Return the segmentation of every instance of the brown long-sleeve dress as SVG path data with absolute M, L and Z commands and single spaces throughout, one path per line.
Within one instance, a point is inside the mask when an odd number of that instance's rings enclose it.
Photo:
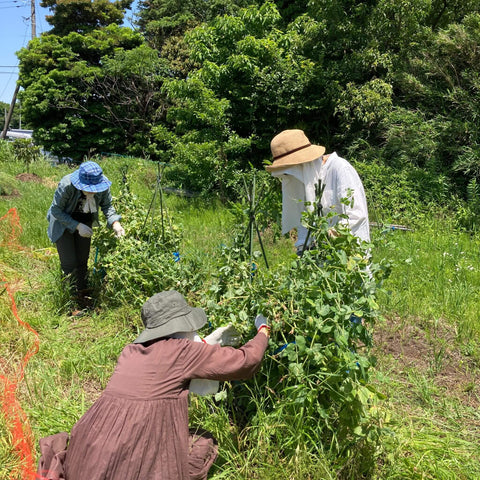
M 190 379 L 197 378 L 231 380 L 249 378 L 258 370 L 268 343 L 267 337 L 260 332 L 245 345 L 238 349 L 189 341 L 185 339 L 161 339 L 149 345 L 130 344 L 125 347 L 120 356 L 115 370 L 105 390 L 97 401 L 73 427 L 64 465 L 66 480 L 179 480 L 195 478 L 189 470 L 188 389 Z

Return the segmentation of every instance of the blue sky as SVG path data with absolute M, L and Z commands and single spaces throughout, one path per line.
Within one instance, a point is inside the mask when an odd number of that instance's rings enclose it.
M 10 104 L 13 96 L 18 76 L 18 59 L 14 53 L 27 46 L 32 34 L 31 24 L 30 20 L 31 14 L 31 0 L 0 0 L 0 101 Z M 50 13 L 49 9 L 40 8 L 39 0 L 35 0 L 36 32 L 37 36 L 51 28 L 44 17 Z M 125 24 L 130 27 L 130 21 L 128 20 L 132 15 L 131 11 L 127 11 Z

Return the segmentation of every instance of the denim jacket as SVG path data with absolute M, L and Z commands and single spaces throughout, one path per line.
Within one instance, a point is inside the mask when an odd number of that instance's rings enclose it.
M 74 233 L 79 222 L 73 219 L 71 215 L 75 208 L 81 195 L 81 191 L 74 187 L 70 180 L 70 175 L 66 175 L 61 179 L 55 192 L 53 200 L 47 214 L 47 220 L 49 221 L 48 232 L 48 236 L 51 241 L 55 243 L 63 234 L 67 230 L 72 233 Z M 94 194 L 97 210 L 100 206 L 107 220 L 107 224 L 110 229 L 114 222 L 120 220 L 121 216 L 117 214 L 112 204 L 112 199 L 110 189 Z M 98 225 L 98 210 L 94 215 L 94 225 Z

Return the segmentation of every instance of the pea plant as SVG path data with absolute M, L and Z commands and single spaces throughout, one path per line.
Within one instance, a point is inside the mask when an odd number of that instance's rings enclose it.
M 313 212 L 304 214 L 304 222 L 309 228 L 316 248 L 305 252 L 302 257 L 293 257 L 273 270 L 258 268 L 253 271 L 251 262 L 239 244 L 224 250 L 217 271 L 216 279 L 204 295 L 211 321 L 221 323 L 230 322 L 248 338 L 255 334 L 251 321 L 257 313 L 263 313 L 271 322 L 271 338 L 267 356 L 260 373 L 253 382 L 234 385 L 224 395 L 230 403 L 232 411 L 242 412 L 249 425 L 254 424 L 260 412 L 263 428 L 257 430 L 265 436 L 256 441 L 277 442 L 286 453 L 293 454 L 300 445 L 313 450 L 333 449 L 337 453 L 347 452 L 352 444 L 371 444 L 378 438 L 379 428 L 372 414 L 381 395 L 370 382 L 370 372 L 376 361 L 369 351 L 372 344 L 372 330 L 379 316 L 376 296 L 390 270 L 389 264 L 374 264 L 368 253 L 371 246 L 359 243 L 348 228 L 339 224 L 336 228 L 338 236 L 329 236 L 329 219 L 318 216 L 314 207 Z
M 371 245 L 360 243 L 342 223 L 336 226 L 337 236 L 330 236 L 329 218 L 320 217 L 316 207 L 304 215 L 303 222 L 309 228 L 314 247 L 298 257 L 294 254 L 273 268 L 264 268 L 264 262 L 256 260 L 262 253 L 252 251 L 245 244 L 245 226 L 238 224 L 239 232 L 231 246 L 223 246 L 216 258 L 216 265 L 202 265 L 201 256 L 179 259 L 175 256 L 181 237 L 181 229 L 158 216 L 146 222 L 146 215 L 126 183 L 117 203 L 124 217 L 125 237 L 117 239 L 106 228 L 95 240 L 99 255 L 96 270 L 103 273 L 103 296 L 106 304 L 123 303 L 138 307 L 151 295 L 165 289 L 177 289 L 207 311 L 210 329 L 232 323 L 247 341 L 256 334 L 252 319 L 260 312 L 271 322 L 271 336 L 267 353 L 261 370 L 252 381 L 226 383 L 216 397 L 217 407 L 226 409 L 232 421 L 249 441 L 270 443 L 275 448 L 281 448 L 285 455 L 294 455 L 298 447 L 317 452 L 328 450 L 343 455 L 353 451 L 352 445 L 371 448 L 379 438 L 380 428 L 374 413 L 381 395 L 370 382 L 370 374 L 376 360 L 371 353 L 373 328 L 380 315 L 376 298 L 390 269 L 389 264 L 376 264 L 369 255 Z
M 125 236 L 117 239 L 110 229 L 102 228 L 93 241 L 96 251 L 95 269 L 97 282 L 102 284 L 101 297 L 103 303 L 110 306 L 123 304 L 139 307 L 151 296 L 160 291 L 174 289 L 184 292 L 196 289 L 196 283 L 201 281 L 195 258 L 181 262 L 178 249 L 182 234 L 182 228 L 172 222 L 166 209 L 160 212 L 148 211 L 139 207 L 140 203 L 129 187 L 128 178 L 124 178 L 121 192 L 115 202 L 118 211 L 122 213 L 122 224 L 125 229 Z

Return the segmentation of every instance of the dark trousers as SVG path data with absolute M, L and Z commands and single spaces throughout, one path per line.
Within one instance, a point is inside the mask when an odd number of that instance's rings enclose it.
M 62 270 L 65 276 L 69 276 L 72 286 L 76 286 L 77 293 L 87 288 L 88 261 L 89 257 L 91 241 L 91 237 L 82 237 L 76 230 L 73 234 L 66 230 L 56 243 L 58 253 Z

